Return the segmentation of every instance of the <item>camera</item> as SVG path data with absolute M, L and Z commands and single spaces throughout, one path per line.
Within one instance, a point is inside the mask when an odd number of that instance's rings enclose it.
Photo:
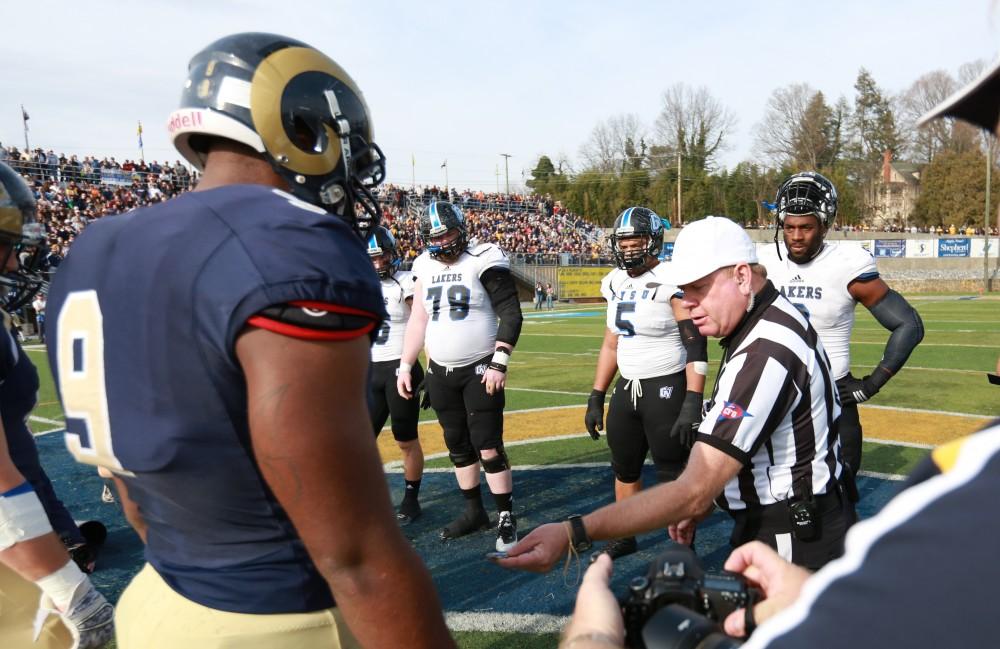
M 751 611 L 753 604 L 763 598 L 759 590 L 748 586 L 742 575 L 730 572 L 706 573 L 694 552 L 687 546 L 675 545 L 657 557 L 650 566 L 646 576 L 633 579 L 622 605 L 626 634 L 626 646 L 635 649 L 722 649 L 739 646 L 743 642 L 722 633 L 720 625 L 730 613 L 741 608 Z

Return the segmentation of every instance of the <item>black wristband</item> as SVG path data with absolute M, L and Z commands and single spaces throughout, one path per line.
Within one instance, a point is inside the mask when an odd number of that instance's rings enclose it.
M 571 538 L 573 547 L 577 553 L 585 552 L 591 548 L 592 542 L 587 534 L 581 515 L 572 515 L 566 520 L 570 523 L 571 533 Z
M 492 361 L 488 365 L 489 369 L 495 370 L 503 373 L 507 373 L 508 366 L 497 362 Z

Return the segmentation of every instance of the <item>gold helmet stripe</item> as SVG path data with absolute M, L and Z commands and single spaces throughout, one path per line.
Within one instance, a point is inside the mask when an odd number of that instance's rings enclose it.
M 323 152 L 306 152 L 290 141 L 281 118 L 281 99 L 288 81 L 300 74 L 314 71 L 328 74 L 350 88 L 363 103 L 362 95 L 350 76 L 336 63 L 318 51 L 308 47 L 288 47 L 272 53 L 257 66 L 251 83 L 250 106 L 254 127 L 261 137 L 267 150 L 278 163 L 296 173 L 315 176 L 330 174 L 341 161 L 341 146 L 340 139 L 329 125 L 324 124 L 328 145 Z

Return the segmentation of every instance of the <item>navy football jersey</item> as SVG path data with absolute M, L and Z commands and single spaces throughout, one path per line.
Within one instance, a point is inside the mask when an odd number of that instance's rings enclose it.
M 0 413 L 9 457 L 17 469 L 30 484 L 38 497 L 56 534 L 71 544 L 84 543 L 84 538 L 80 533 L 72 516 L 58 497 L 49 478 L 42 467 L 32 432 L 28 425 L 28 417 L 36 405 L 39 382 L 37 370 L 30 358 L 20 346 L 8 315 L 0 311 L 0 392 Z
M 148 525 L 146 558 L 173 589 L 195 602 L 220 610 L 258 614 L 314 611 L 334 605 L 331 593 L 312 563 L 285 512 L 269 490 L 252 456 L 245 379 L 234 350 L 237 335 L 264 310 L 277 305 L 298 305 L 311 316 L 322 310 L 368 314 L 370 327 L 376 329 L 384 312 L 378 278 L 359 238 L 339 219 L 282 191 L 258 185 L 236 185 L 185 194 L 170 201 L 94 222 L 77 238 L 54 279 L 48 299 L 50 360 L 67 418 L 67 446 L 79 461 L 108 467 L 124 478 Z

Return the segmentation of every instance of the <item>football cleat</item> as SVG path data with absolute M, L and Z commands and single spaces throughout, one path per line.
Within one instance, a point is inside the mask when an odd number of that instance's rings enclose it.
M 516 520 L 512 513 L 508 511 L 504 511 L 499 513 L 497 528 L 496 549 L 497 552 L 507 552 L 517 544 L 518 540 L 516 525 Z
M 488 515 L 484 509 L 475 510 L 466 508 L 460 516 L 447 525 L 441 532 L 441 538 L 446 540 L 458 538 L 475 532 L 489 529 L 490 525 L 490 521 Z
M 419 502 L 415 499 L 404 498 L 399 507 L 397 514 L 397 520 L 400 526 L 406 526 L 418 519 L 422 515 L 422 511 Z

